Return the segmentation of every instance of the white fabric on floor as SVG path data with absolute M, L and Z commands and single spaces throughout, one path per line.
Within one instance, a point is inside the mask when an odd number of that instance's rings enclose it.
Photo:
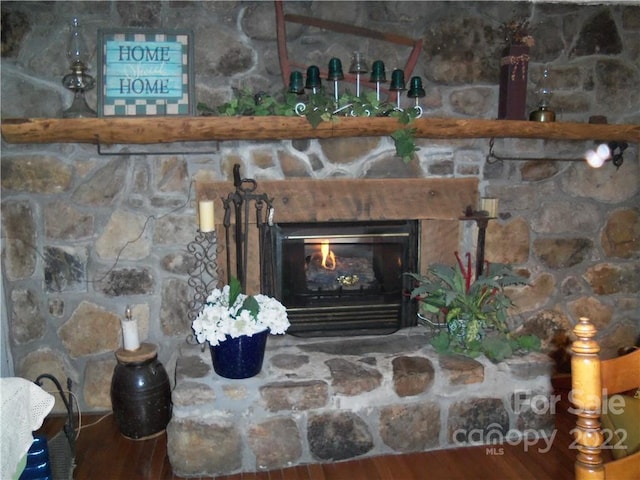
M 16 377 L 0 378 L 0 432 L 0 479 L 9 479 L 15 476 L 17 467 L 21 459 L 25 456 L 33 442 L 33 431 L 40 428 L 45 418 L 53 408 L 55 400 L 54 396 L 48 393 L 31 381 Z

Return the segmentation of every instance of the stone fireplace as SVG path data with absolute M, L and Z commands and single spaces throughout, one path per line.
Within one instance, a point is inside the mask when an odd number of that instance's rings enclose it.
M 423 50 L 414 71 L 429 78 L 423 105 L 428 125 L 415 160 L 406 164 L 396 157 L 393 140 L 386 133 L 363 137 L 359 122 L 348 122 L 354 138 L 332 138 L 334 122 L 324 122 L 306 138 L 289 139 L 289 131 L 274 119 L 278 140 L 249 135 L 259 118 L 247 118 L 238 140 L 209 141 L 215 133 L 207 123 L 187 122 L 204 142 L 114 146 L 115 156 L 98 155 L 95 145 L 76 142 L 19 144 L 2 138 L 3 322 L 4 350 L 17 375 L 33 379 L 46 372 L 74 382 L 80 410 L 95 413 L 111 410 L 109 390 L 117 349 L 121 346 L 120 319 L 129 303 L 140 322 L 141 340 L 158 344 L 160 360 L 171 368 L 180 350 L 180 378 L 176 392 L 176 420 L 204 430 L 213 441 L 226 431 L 233 461 L 241 456 L 243 469 L 275 464 L 246 440 L 269 439 L 269 432 L 294 432 L 292 439 L 320 438 L 317 419 L 336 411 L 334 426 L 343 418 L 361 419 L 378 445 L 366 454 L 432 447 L 419 436 L 389 446 L 378 441 L 402 427 L 402 420 L 429 411 L 432 400 L 440 405 L 440 441 L 443 446 L 453 400 L 465 401 L 510 380 L 490 364 L 451 367 L 451 361 L 429 358 L 430 348 L 412 349 L 410 342 L 383 353 L 380 344 L 396 345 L 394 339 L 421 331 L 414 326 L 384 337 L 350 339 L 339 358 L 298 349 L 310 339 L 273 337 L 263 376 L 255 382 L 223 382 L 212 373 L 206 352 L 179 349 L 190 332 L 187 244 L 195 237 L 194 179 L 204 197 L 208 183 L 221 185 L 211 198 L 219 199 L 233 189 L 231 166 L 238 163 L 277 202 L 276 222 L 376 220 L 413 218 L 420 222 L 420 269 L 432 262 L 450 262 L 461 235 L 467 238 L 473 222 L 459 222 L 460 208 L 478 196 L 459 201 L 457 186 L 469 181 L 469 190 L 500 199 L 500 218 L 487 228 L 487 260 L 510 263 L 530 272 L 531 287 L 513 297 L 521 312 L 513 318 L 514 326 L 545 336 L 545 351 L 553 352 L 562 372 L 568 372 L 567 338 L 580 315 L 597 321 L 604 357 L 610 357 L 639 338 L 639 195 L 637 38 L 640 33 L 638 5 L 564 5 L 522 4 L 521 12 L 548 41 L 531 59 L 528 92 L 534 109 L 536 81 L 545 65 L 552 65 L 559 117 L 545 140 L 519 135 L 536 129 L 528 122 L 501 121 L 481 139 L 475 127 L 497 117 L 499 56 L 502 40 L 497 28 L 514 14 L 497 2 L 443 2 L 435 11 L 431 2 L 375 2 L 299 2 L 300 12 L 389 32 L 410 31 L 434 48 Z M 273 93 L 285 87 L 275 63 L 275 20 L 270 2 L 82 2 L 80 8 L 92 29 L 138 25 L 154 28 L 172 18 L 175 28 L 194 28 L 196 43 L 196 99 L 214 108 L 235 97 L 233 90 L 246 87 Z M 60 84 L 59 56 L 42 54 L 43 39 L 52 39 L 51 49 L 64 52 L 62 32 L 70 19 L 62 2 L 2 2 L 6 54 L 2 56 L 3 131 L 13 117 L 57 122 L 72 99 Z M 623 167 L 592 169 L 583 163 L 559 160 L 581 156 L 594 142 L 571 140 L 593 116 L 606 114 L 610 127 L 629 134 Z M 314 28 L 307 32 L 290 29 L 298 62 L 307 65 L 339 56 L 344 62 L 351 52 L 346 34 L 325 35 Z M 434 369 L 434 381 L 424 394 L 403 396 L 393 390 L 395 364 L 426 364 L 410 357 L 427 357 Z M 344 364 L 361 373 L 375 362 L 371 376 L 381 378 L 379 387 L 366 391 L 367 375 L 358 377 L 359 393 L 337 375 Z M 177 120 L 158 119 L 158 128 L 127 129 L 133 135 L 163 137 L 185 132 Z M 321 461 L 305 442 L 299 456 L 281 457 L 292 462 Z M 266 403 L 272 392 L 290 393 L 290 408 L 267 413 L 286 402 Z M 357 41 L 357 48 L 384 56 L 372 40 Z M 505 160 L 487 161 L 490 139 L 495 133 L 495 153 Z M 352 196 L 360 178 L 367 178 L 368 192 Z M 89 121 L 72 133 L 95 137 Z M 290 192 L 310 187 L 313 199 L 299 198 Z M 239 419 L 237 429 L 225 422 L 225 415 Z M 595 30 L 609 33 L 604 37 L 590 35 Z M 325 400 L 306 401 L 326 392 Z M 301 391 L 306 402 L 292 400 Z M 95 89 L 87 97 L 95 105 Z M 495 389 L 494 398 L 508 395 Z M 55 411 L 66 411 L 61 401 Z
M 270 336 L 262 372 L 255 377 L 239 381 L 220 378 L 213 371 L 208 349 L 184 344 L 177 354 L 173 417 L 168 427 L 168 453 L 175 475 L 208 476 L 237 472 L 275 469 L 303 463 L 332 462 L 356 457 L 463 446 L 471 443 L 463 432 L 480 431 L 493 435 L 525 435 L 553 428 L 553 412 L 537 415 L 529 408 L 514 408 L 515 395 L 550 396 L 550 359 L 541 353 L 495 365 L 484 359 L 437 355 L 429 344 L 430 330 L 412 322 L 393 324 L 388 335 L 364 335 L 354 327 L 361 321 L 366 323 L 388 307 L 383 303 L 346 324 L 344 331 L 327 329 L 322 337 Z M 350 258 L 352 275 L 368 276 L 370 257 L 353 247 L 363 246 L 370 253 L 384 243 L 384 234 L 396 238 L 378 254 L 397 261 L 401 243 L 413 233 L 420 238 L 415 244 L 417 268 L 423 270 L 432 262 L 450 262 L 460 242 L 461 216 L 467 206 L 477 204 L 477 180 L 471 179 L 350 180 L 337 179 L 320 181 L 300 180 L 257 183 L 273 200 L 277 227 L 283 230 L 280 248 L 303 266 L 283 264 L 301 290 L 284 281 L 276 293 L 294 305 L 294 328 L 298 305 L 325 301 L 324 295 L 317 295 L 309 302 L 294 295 L 316 289 L 323 280 L 308 275 L 325 238 L 332 237 L 336 266 L 342 257 Z M 229 183 L 214 182 L 198 184 L 198 198 L 223 199 L 232 187 Z M 336 298 L 349 290 L 335 285 L 333 274 L 328 274 L 331 286 L 319 288 Z M 257 244 L 253 241 L 248 265 L 258 265 Z M 254 269 L 246 283 L 259 289 L 259 271 Z M 398 276 L 400 271 L 389 266 L 379 278 Z M 218 261 L 220 278 L 225 280 L 224 261 Z M 219 245 L 218 254 L 226 254 L 224 245 Z M 315 270 L 323 278 L 325 271 Z

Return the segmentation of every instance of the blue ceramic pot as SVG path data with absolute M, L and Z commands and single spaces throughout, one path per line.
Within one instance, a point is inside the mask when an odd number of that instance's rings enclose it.
M 458 340 L 463 347 L 467 348 L 469 342 L 482 340 L 482 334 L 480 330 L 471 338 L 468 338 L 468 323 L 469 323 L 466 319 L 458 318 L 452 318 L 447 323 L 447 328 L 450 336 Z M 485 328 L 483 325 L 481 328 Z
M 236 379 L 250 378 L 260 373 L 262 366 L 264 357 L 267 338 L 269 331 L 268 329 L 250 336 L 242 336 L 237 338 L 233 338 L 227 335 L 226 340 L 215 346 L 210 346 L 210 350 L 214 369 L 217 374 L 225 378 Z
M 467 328 L 465 320 L 458 318 L 451 318 L 447 323 L 447 327 L 450 335 L 455 338 L 461 341 L 461 342 L 465 342 Z

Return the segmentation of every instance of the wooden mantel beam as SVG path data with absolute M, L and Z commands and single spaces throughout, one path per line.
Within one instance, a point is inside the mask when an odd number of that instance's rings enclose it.
M 119 117 L 68 119 L 48 118 L 4 119 L 1 126 L 3 139 L 9 143 L 63 143 L 122 144 L 159 144 L 163 143 L 236 140 L 268 140 L 378 136 L 386 136 L 403 127 L 395 118 L 340 117 L 333 121 L 323 122 L 314 129 L 305 118 L 274 116 L 252 117 L 198 117 Z M 595 124 L 563 122 L 547 123 L 524 121 L 449 118 L 419 118 L 410 125 L 416 129 L 416 137 L 436 139 L 475 138 L 519 138 L 571 140 L 625 141 L 640 142 L 640 125 Z

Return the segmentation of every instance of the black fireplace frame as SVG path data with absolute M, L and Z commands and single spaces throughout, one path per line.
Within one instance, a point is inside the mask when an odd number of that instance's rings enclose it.
M 388 221 L 368 221 L 287 223 L 277 224 L 272 227 L 273 267 L 274 278 L 272 294 L 286 306 L 291 324 L 288 333 L 301 337 L 328 336 L 384 335 L 392 333 L 400 329 L 416 325 L 416 306 L 406 293 L 411 289 L 411 277 L 402 274 L 400 291 L 393 293 L 393 300 L 382 303 L 380 299 L 361 297 L 361 302 L 355 301 L 340 305 L 310 307 L 288 306 L 284 300 L 283 285 L 283 277 L 286 273 L 285 257 L 283 250 L 293 238 L 325 238 L 327 229 L 341 233 L 332 235 L 344 238 L 383 238 L 387 242 L 403 244 L 402 272 L 417 271 L 419 263 L 420 222 L 416 220 L 390 220 Z

